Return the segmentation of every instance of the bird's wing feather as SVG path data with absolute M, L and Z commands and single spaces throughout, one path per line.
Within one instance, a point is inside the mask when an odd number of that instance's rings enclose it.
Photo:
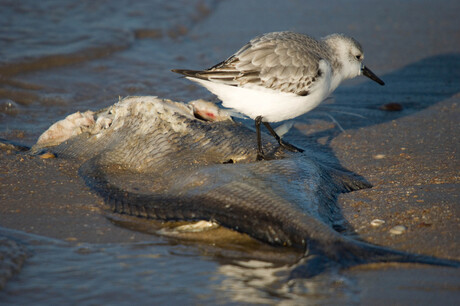
M 326 56 L 326 50 L 319 42 L 305 35 L 288 32 L 275 32 L 256 37 L 240 49 L 237 53 L 226 60 L 204 71 L 194 71 L 193 77 L 235 86 L 247 86 L 254 85 L 300 95 L 307 95 L 310 88 L 321 74 L 319 70 L 319 61 Z

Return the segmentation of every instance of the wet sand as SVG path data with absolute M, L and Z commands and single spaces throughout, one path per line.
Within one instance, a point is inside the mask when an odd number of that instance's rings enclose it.
M 373 243 L 413 252 L 455 259 L 460 259 L 460 244 L 459 171 L 458 155 L 460 130 L 458 126 L 460 94 L 411 116 L 367 129 L 361 129 L 341 135 L 332 141 L 332 145 L 344 166 L 364 176 L 375 186 L 371 189 L 363 190 L 343 195 L 340 202 L 345 217 L 351 224 L 361 238 Z M 401 235 L 392 235 L 389 229 L 402 224 L 408 229 Z M 378 227 L 374 227 L 369 223 L 375 219 L 382 219 L 386 223 Z
M 1 213 L 2 217 L 1 226 L 26 232 L 73 242 L 89 242 L 94 243 L 113 242 L 146 241 L 153 236 L 133 231 L 129 231 L 113 225 L 100 211 L 102 200 L 90 191 L 85 185 L 82 179 L 77 175 L 77 169 L 67 161 L 58 159 L 42 159 L 38 157 L 31 157 L 2 152 L 2 168 L 0 176 L 1 191 Z

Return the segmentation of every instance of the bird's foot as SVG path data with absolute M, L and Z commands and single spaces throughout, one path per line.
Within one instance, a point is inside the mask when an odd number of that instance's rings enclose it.
M 296 152 L 300 153 L 304 152 L 304 150 L 297 147 L 289 143 L 284 141 L 281 139 L 279 139 L 279 145 L 285 149 L 286 149 L 292 152 Z
M 265 154 L 262 152 L 258 152 L 257 154 L 256 161 L 266 160 Z

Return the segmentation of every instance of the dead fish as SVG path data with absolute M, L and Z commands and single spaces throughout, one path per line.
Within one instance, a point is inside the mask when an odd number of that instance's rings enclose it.
M 459 262 L 397 251 L 351 239 L 337 232 L 332 228 L 337 216 L 336 198 L 339 193 L 370 187 L 367 183 L 348 173 L 319 161 L 315 156 L 315 152 L 293 153 L 282 148 L 268 138 L 264 140 L 266 160 L 254 162 L 257 152 L 253 139 L 256 133 L 242 124 L 233 122 L 229 116 L 206 103 L 204 110 L 208 118 L 219 118 L 214 121 L 199 120 L 195 114 L 203 114 L 202 103 L 186 104 L 150 97 L 127 97 L 109 108 L 93 113 L 88 120 L 89 114 L 66 117 L 71 122 L 61 122 L 52 126 L 40 139 L 30 152 L 37 153 L 45 149 L 60 158 L 72 158 L 81 163 L 79 172 L 86 182 L 104 198 L 107 204 L 114 212 L 167 221 L 211 221 L 272 245 L 293 247 L 304 253 L 304 259 L 292 270 L 291 277 L 308 277 L 318 274 L 331 265 L 338 265 L 344 268 L 359 264 L 375 262 L 410 262 L 459 267 Z M 55 138 L 61 142 L 56 144 Z

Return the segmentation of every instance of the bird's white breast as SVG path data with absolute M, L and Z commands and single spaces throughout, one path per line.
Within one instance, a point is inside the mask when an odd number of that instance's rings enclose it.
M 206 80 L 190 77 L 187 78 L 200 84 L 216 95 L 221 100 L 224 107 L 232 108 L 254 119 L 258 116 L 263 116 L 263 121 L 270 122 L 277 122 L 294 118 L 303 114 L 311 110 L 321 103 L 331 92 L 331 68 L 328 62 L 321 60 L 319 68 L 323 71 L 322 75 L 309 90 L 309 94 L 305 96 L 300 96 L 293 93 L 289 93 L 278 91 L 260 86 L 251 86 L 240 87 L 227 85 Z

